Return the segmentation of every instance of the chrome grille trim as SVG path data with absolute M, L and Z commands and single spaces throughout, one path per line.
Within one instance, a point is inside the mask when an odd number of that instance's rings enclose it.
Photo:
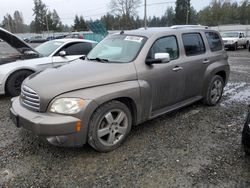
M 26 86 L 23 86 L 22 85 L 20 98 L 22 105 L 31 110 L 36 111 L 40 111 L 40 98 L 36 92 L 30 88 Z

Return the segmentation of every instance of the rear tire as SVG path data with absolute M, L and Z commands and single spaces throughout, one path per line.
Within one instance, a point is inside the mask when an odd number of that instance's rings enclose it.
M 113 150 L 119 147 L 125 140 L 131 129 L 132 122 L 132 118 L 131 113 L 128 107 L 124 103 L 114 100 L 102 105 L 94 112 L 90 120 L 88 136 L 88 143 L 96 150 L 100 152 L 108 152 Z
M 16 72 L 15 72 L 8 77 L 10 78 L 8 78 L 5 86 L 6 90 L 6 93 L 11 96 L 14 97 L 20 95 L 21 89 L 21 85 L 25 78 L 26 78 L 34 72 L 27 70 L 21 70 Z
M 217 75 L 215 75 L 211 80 L 209 84 L 205 95 L 203 101 L 206 105 L 210 106 L 214 106 L 218 104 L 222 96 L 224 87 L 224 82 L 221 76 Z

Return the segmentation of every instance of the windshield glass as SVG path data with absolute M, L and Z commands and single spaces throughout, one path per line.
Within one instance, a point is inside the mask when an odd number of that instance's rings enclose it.
M 239 36 L 239 33 L 235 32 L 231 32 L 229 33 L 224 33 L 223 32 L 222 37 L 227 38 L 235 38 Z
M 118 34 L 120 35 L 114 35 L 109 37 L 105 39 L 101 42 L 94 48 L 92 50 L 88 55 L 87 58 L 90 60 L 105 60 L 105 62 L 126 63 L 133 61 L 136 57 L 146 40 L 146 38 L 145 37 L 124 35 Z
M 37 52 L 38 52 L 44 56 L 46 56 L 46 57 L 51 55 L 55 50 L 63 44 L 63 42 L 55 41 L 50 41 L 46 42 L 42 44 L 35 48 Z

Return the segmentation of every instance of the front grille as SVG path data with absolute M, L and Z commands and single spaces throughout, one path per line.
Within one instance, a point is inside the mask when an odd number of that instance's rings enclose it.
M 22 105 L 31 110 L 36 111 L 40 111 L 40 99 L 38 95 L 35 91 L 30 88 L 26 86 L 22 86 L 21 90 L 21 94 L 20 97 Z

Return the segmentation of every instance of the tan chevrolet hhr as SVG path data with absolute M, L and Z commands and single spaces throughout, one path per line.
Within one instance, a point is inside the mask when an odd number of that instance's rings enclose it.
M 229 75 L 228 57 L 223 45 L 220 34 L 216 31 L 197 27 L 177 27 L 175 28 L 152 28 L 127 31 L 109 36 L 102 41 L 86 56 L 85 60 L 78 60 L 73 63 L 48 69 L 44 71 L 33 74 L 23 82 L 20 96 L 12 99 L 11 116 L 17 127 L 22 127 L 37 135 L 44 137 L 52 144 L 60 146 L 81 146 L 88 142 L 95 149 L 102 152 L 114 150 L 124 142 L 130 131 L 132 126 L 166 113 L 188 105 L 196 101 L 203 100 L 206 105 L 216 105 L 220 100 Z

